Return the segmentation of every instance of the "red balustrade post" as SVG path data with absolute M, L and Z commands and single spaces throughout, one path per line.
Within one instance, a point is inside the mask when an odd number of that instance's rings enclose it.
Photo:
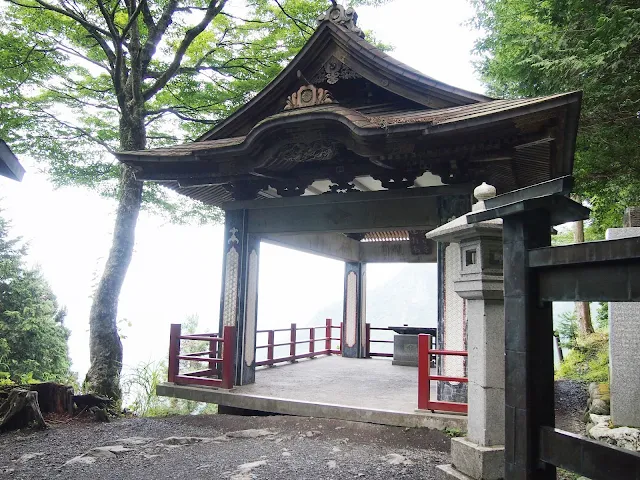
M 234 369 L 235 355 L 236 331 L 234 326 L 225 326 L 223 332 L 222 371 L 222 388 L 231 389 L 234 385 L 235 373 Z
M 325 336 L 325 350 L 327 351 L 327 355 L 331 355 L 331 349 L 332 343 L 331 339 L 332 335 L 332 319 L 326 319 Z
M 341 355 L 342 353 L 343 335 L 343 322 L 340 323 L 339 332 L 339 351 Z
M 428 409 L 430 400 L 430 352 L 431 340 L 430 335 L 420 334 L 418 340 L 418 409 Z
M 290 361 L 295 361 L 296 349 L 296 329 L 297 327 L 295 323 L 291 323 L 290 342 Z
M 174 382 L 179 372 L 179 361 L 178 357 L 180 354 L 180 346 L 181 324 L 171 324 L 170 331 L 169 357 L 168 364 L 168 382 Z
M 309 333 L 309 353 L 314 353 L 315 351 L 315 327 L 311 327 Z M 314 355 L 310 356 L 313 357 Z
M 271 331 L 268 331 L 268 336 L 267 345 L 268 343 L 267 352 L 267 360 L 271 361 L 274 357 L 274 353 L 275 333 L 273 330 L 269 330 Z
M 366 323 L 365 327 L 366 347 L 365 356 L 366 358 L 370 358 L 371 343 L 371 327 L 370 323 Z

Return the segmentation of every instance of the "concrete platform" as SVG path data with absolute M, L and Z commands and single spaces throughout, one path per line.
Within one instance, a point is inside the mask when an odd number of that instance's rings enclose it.
M 257 370 L 255 384 L 235 388 L 231 391 L 209 387 L 183 386 L 166 383 L 159 385 L 157 389 L 158 395 L 218 404 L 238 408 L 293 415 L 367 422 L 388 425 L 444 429 L 448 427 L 466 431 L 466 416 L 451 414 L 434 414 L 430 412 L 417 411 L 417 368 L 392 365 L 390 359 L 351 359 L 338 356 L 328 356 Z M 432 395 L 435 395 L 435 382 L 432 382 Z

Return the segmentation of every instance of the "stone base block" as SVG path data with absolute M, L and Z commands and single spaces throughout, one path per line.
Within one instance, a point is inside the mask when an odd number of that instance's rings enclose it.
M 418 335 L 399 334 L 394 336 L 394 342 L 393 363 L 394 365 L 413 366 L 418 367 Z
M 456 470 L 476 480 L 501 480 L 504 476 L 504 446 L 490 446 L 492 447 L 481 446 L 471 442 L 465 438 L 452 438 L 451 445 L 451 454 L 452 462 Z
M 436 466 L 436 480 L 476 480 L 464 474 L 455 469 L 453 465 L 447 464 L 449 465 L 442 465 Z
M 392 365 L 403 366 L 416 367 L 418 366 L 417 363 L 413 362 L 401 361 L 392 360 Z

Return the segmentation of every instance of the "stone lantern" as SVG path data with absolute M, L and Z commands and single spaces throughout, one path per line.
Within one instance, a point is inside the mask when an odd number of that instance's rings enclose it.
M 466 214 L 426 234 L 427 238 L 446 243 L 458 243 L 460 247 L 460 268 L 454 279 L 455 292 L 466 301 L 466 312 L 468 363 L 468 432 L 465 438 L 453 438 L 451 448 L 452 465 L 438 466 L 440 479 L 453 479 L 500 480 L 504 475 L 504 403 L 504 319 L 502 241 L 502 219 L 468 224 Z M 472 206 L 472 212 L 484 210 L 484 200 L 496 196 L 496 188 L 485 183 L 473 190 L 478 202 Z

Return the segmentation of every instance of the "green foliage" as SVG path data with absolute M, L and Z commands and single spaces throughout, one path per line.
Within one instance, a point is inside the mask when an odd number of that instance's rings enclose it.
M 556 331 L 560 338 L 560 346 L 564 348 L 572 349 L 576 346 L 576 342 L 578 337 L 578 323 L 575 311 L 570 312 L 565 312 L 559 316 Z
M 601 302 L 598 306 L 596 317 L 595 322 L 596 320 L 596 325 L 598 329 L 607 332 L 609 331 L 609 306 L 608 302 Z
M 589 383 L 594 382 L 598 383 L 603 382 L 608 382 L 609 376 L 609 338 L 607 333 L 597 332 L 592 334 L 578 337 L 574 346 L 558 369 L 556 374 L 558 378 L 564 378 L 576 380 Z
M 457 428 L 453 427 L 446 427 L 443 431 L 445 434 L 453 438 L 456 437 L 461 437 L 465 436 L 465 432 Z
M 7 221 L 0 217 L 0 382 L 11 380 L 21 383 L 29 383 L 34 380 L 51 381 L 66 381 L 71 378 L 67 342 L 69 332 L 63 323 L 66 312 L 65 308 L 60 308 L 51 289 L 39 270 L 27 268 L 24 264 L 26 248 L 20 245 L 20 238 L 9 238 L 9 226 Z
M 194 139 L 246 103 L 280 72 L 313 33 L 318 15 L 330 6 L 329 0 L 249 0 L 241 11 L 225 0 L 196 0 L 192 2 L 147 0 L 135 13 L 128 9 L 129 4 L 113 0 L 79 0 L 72 5 L 63 0 L 9 0 L 0 11 L 0 138 L 7 140 L 16 153 L 28 154 L 39 162 L 56 186 L 82 185 L 109 197 L 117 197 L 120 167 L 111 154 L 128 146 L 127 130 L 121 127 L 140 111 L 144 125 L 142 146 L 155 147 Z M 168 215 L 170 220 L 181 223 L 220 221 L 220 210 L 188 200 L 157 184 L 149 183 L 144 186 L 143 206 L 153 212 Z M 188 42 L 189 32 L 203 17 L 205 9 L 212 6 L 221 7 L 201 32 Z M 382 4 L 387 0 L 358 0 L 350 4 Z M 168 25 L 162 30 L 162 15 L 168 15 Z
M 144 362 L 137 365 L 125 378 L 123 382 L 123 389 L 126 398 L 130 399 L 129 409 L 137 415 L 152 417 L 175 415 L 204 414 L 212 414 L 217 413 L 217 404 L 205 404 L 193 401 L 171 398 L 158 397 L 155 390 L 159 384 L 166 381 L 168 373 L 166 361 L 157 362 Z M 188 315 L 182 325 L 182 330 L 185 335 L 197 333 L 201 333 L 199 326 L 199 317 L 195 315 Z M 209 350 L 209 342 L 185 341 L 180 352 L 187 353 Z M 194 370 L 200 368 L 201 363 L 182 361 L 180 367 L 182 371 Z
M 0 372 L 0 388 L 2 387 L 9 386 L 13 386 L 17 383 L 11 380 L 9 372 Z
M 572 228 L 568 228 L 558 232 L 558 234 L 552 236 L 552 245 L 555 246 L 574 244 L 574 233 Z M 584 230 L 585 242 L 604 240 L 604 234 L 592 223 L 585 226 Z
M 198 402 L 173 398 L 158 397 L 156 393 L 156 387 L 167 379 L 167 366 L 165 361 L 159 362 L 145 362 L 138 365 L 127 375 L 123 382 L 124 397 L 130 399 L 128 409 L 138 416 L 155 417 L 161 417 L 173 415 L 208 414 L 217 413 L 217 404 L 203 404 Z
M 476 45 L 476 50 L 482 57 L 477 66 L 492 95 L 509 97 L 534 96 L 582 89 L 584 93 L 574 172 L 576 179 L 576 193 L 588 201 L 593 208 L 594 229 L 602 234 L 606 228 L 621 226 L 623 208 L 640 203 L 640 144 L 638 137 L 640 102 L 640 7 L 636 0 L 593 1 L 589 0 L 473 0 L 477 12 L 473 23 L 486 33 Z

